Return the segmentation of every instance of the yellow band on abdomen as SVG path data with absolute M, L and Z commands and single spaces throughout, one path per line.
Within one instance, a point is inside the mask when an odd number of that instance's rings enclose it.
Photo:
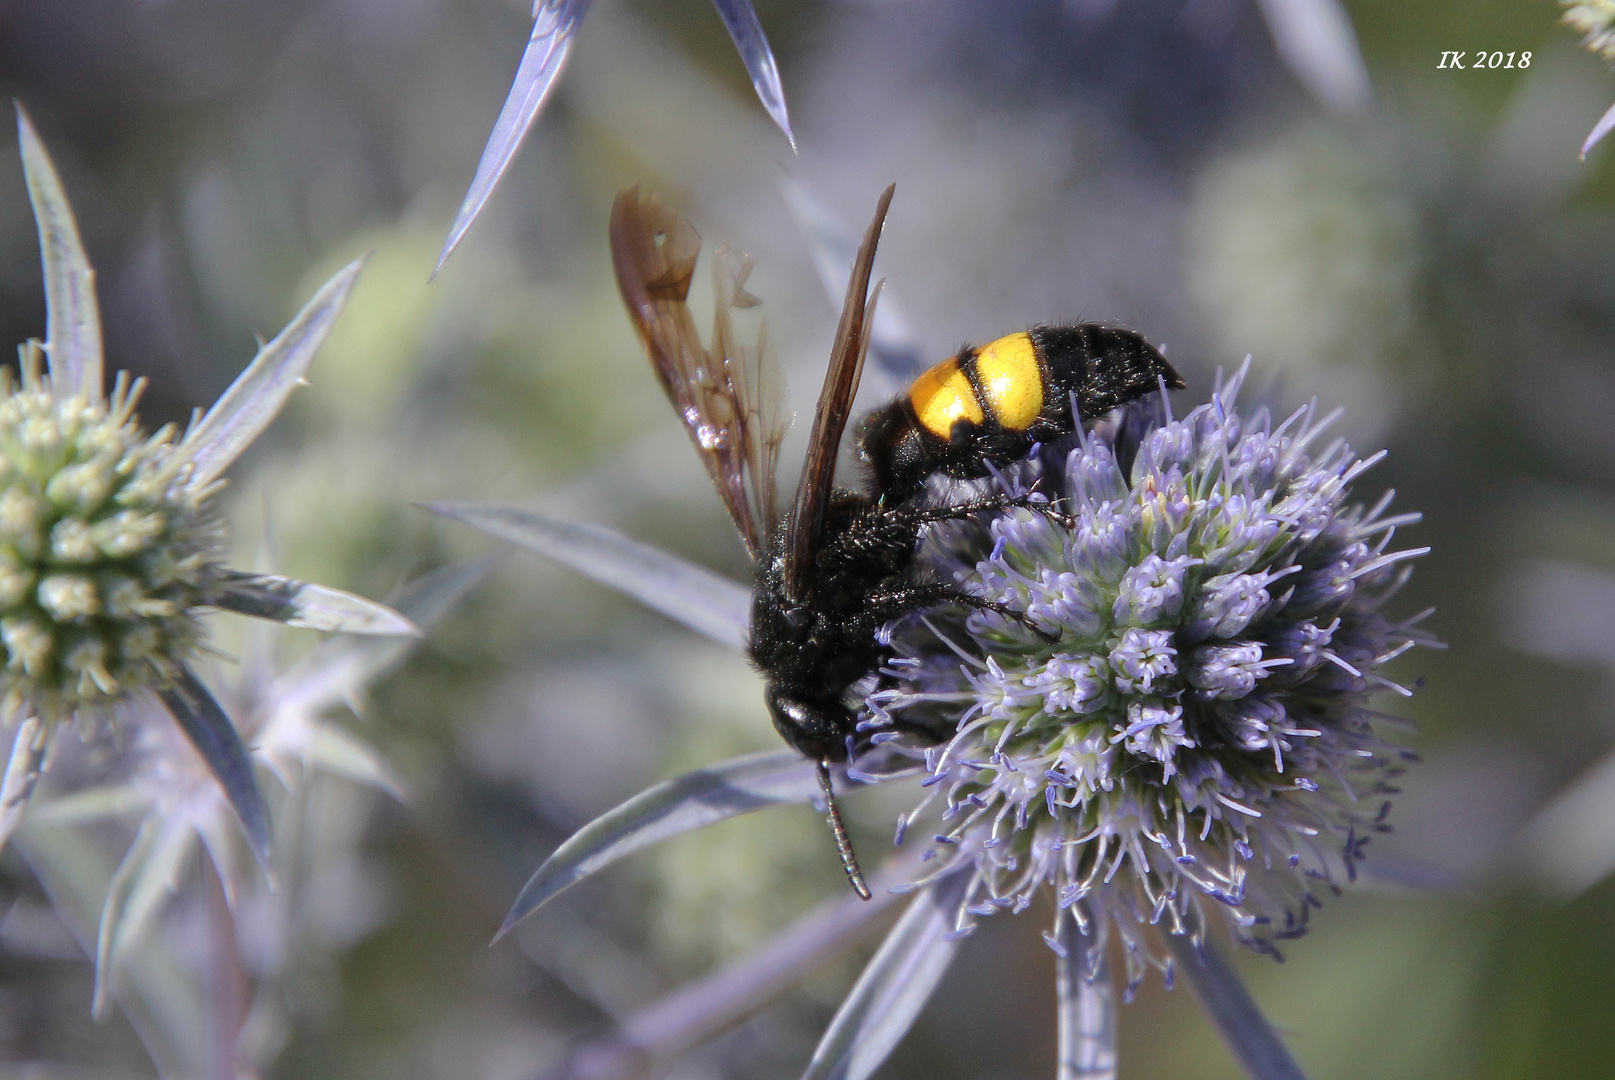
M 1029 335 L 1023 331 L 1003 337 L 981 348 L 975 361 L 975 370 L 986 404 L 999 424 L 1009 431 L 1024 431 L 1038 419 L 1044 403 L 1043 380 L 1034 346 Z
M 984 415 L 968 378 L 953 358 L 929 369 L 918 377 L 910 388 L 909 397 L 920 425 L 933 434 L 945 439 L 950 437 L 954 424 L 962 419 L 977 427 L 984 422 Z

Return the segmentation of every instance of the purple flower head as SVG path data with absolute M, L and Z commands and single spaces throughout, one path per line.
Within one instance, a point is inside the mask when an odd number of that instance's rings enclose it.
M 948 544 L 926 544 L 920 558 L 935 576 L 1024 611 L 1029 626 L 1000 614 L 942 608 L 892 628 L 896 653 L 880 702 L 893 723 L 955 734 L 924 754 L 926 796 L 906 821 L 936 815 L 939 865 L 969 869 L 974 912 L 1022 908 L 1046 885 L 1059 900 L 1054 943 L 1069 917 L 1098 949 L 1111 929 L 1124 936 L 1131 983 L 1169 960 L 1155 942 L 1182 934 L 1199 941 L 1210 912 L 1221 911 L 1234 938 L 1264 952 L 1305 925 L 1308 911 L 1350 874 L 1367 837 L 1384 830 L 1384 798 L 1406 755 L 1373 730 L 1369 697 L 1394 685 L 1376 670 L 1422 636 L 1381 613 L 1420 550 L 1393 550 L 1395 528 L 1414 519 L 1349 503 L 1350 484 L 1369 464 L 1338 442 L 1313 450 L 1323 426 L 1308 409 L 1275 428 L 1265 411 L 1235 412 L 1238 376 L 1182 420 L 1157 419 L 1130 456 L 1095 429 L 1062 459 L 1043 455 L 1005 472 L 1020 486 L 1036 480 L 1053 511 L 1015 507 L 981 523 L 949 523 Z

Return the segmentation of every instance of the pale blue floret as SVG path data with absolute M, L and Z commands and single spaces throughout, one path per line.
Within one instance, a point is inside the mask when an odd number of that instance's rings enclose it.
M 1268 579 L 1264 576 L 1237 573 L 1220 575 L 1205 581 L 1193 607 L 1192 617 L 1185 627 L 1186 636 L 1193 640 L 1209 638 L 1231 638 L 1241 633 L 1266 610 L 1272 599 L 1266 587 Z
M 1115 673 L 1116 688 L 1123 694 L 1163 692 L 1163 687 L 1177 672 L 1177 654 L 1171 631 L 1130 628 L 1124 632 L 1120 641 L 1111 651 L 1109 656 L 1110 664 Z
M 1110 686 L 1108 665 L 1099 657 L 1056 654 L 1034 673 L 1025 677 L 1024 682 L 1042 696 L 1042 711 L 1051 715 L 1066 713 L 1081 714 L 1096 711 L 1107 697 Z
M 1338 618 L 1322 627 L 1311 621 L 1302 621 L 1282 628 L 1270 638 L 1269 651 L 1275 657 L 1289 658 L 1290 662 L 1282 674 L 1287 679 L 1297 679 L 1309 674 L 1322 662 L 1335 630 L 1341 624 Z
M 1254 689 L 1256 684 L 1267 672 L 1263 659 L 1263 647 L 1254 641 L 1201 646 L 1195 650 L 1185 672 L 1186 681 L 1209 699 L 1231 699 L 1244 697 Z
M 1113 618 L 1116 623 L 1148 626 L 1175 618 L 1183 608 L 1185 593 L 1185 574 L 1188 568 L 1202 561 L 1185 555 L 1168 560 L 1151 553 L 1124 574 L 1113 608 Z
M 1030 597 L 1025 609 L 1027 617 L 1040 626 L 1058 627 L 1066 636 L 1088 638 L 1098 635 L 1105 625 L 1101 611 L 1102 593 L 1093 582 L 1075 573 L 1045 568 L 1040 571 L 1037 583 L 1030 591 Z
M 1184 729 L 1182 706 L 1162 701 L 1136 700 L 1129 703 L 1125 727 L 1110 738 L 1111 743 L 1119 742 L 1133 755 L 1154 759 L 1164 767 L 1163 780 L 1169 780 L 1176 770 L 1175 760 L 1179 748 L 1192 748 L 1197 745 Z
M 1125 511 L 1119 503 L 1103 502 L 1083 507 L 1079 513 L 1067 560 L 1074 569 L 1090 580 L 1113 585 L 1127 572 L 1138 543 L 1136 518 Z
M 1128 500 L 1130 496 L 1125 479 L 1115 460 L 1113 451 L 1107 443 L 1096 441 L 1091 444 L 1072 451 L 1066 461 L 1065 473 L 1070 487 L 1070 497 L 1080 505 L 1096 506 L 1108 503 L 1119 504 Z

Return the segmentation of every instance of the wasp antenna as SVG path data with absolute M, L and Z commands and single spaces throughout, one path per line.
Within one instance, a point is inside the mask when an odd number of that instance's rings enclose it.
M 865 882 L 849 837 L 846 831 L 832 787 L 829 758 L 822 758 L 817 763 L 817 776 L 826 804 L 828 822 L 832 830 L 843 868 L 854 891 L 864 900 L 869 900 L 873 897 Z

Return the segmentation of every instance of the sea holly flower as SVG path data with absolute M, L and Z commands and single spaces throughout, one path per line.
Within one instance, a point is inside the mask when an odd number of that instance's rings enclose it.
M 147 1022 L 137 1024 L 157 1065 L 183 1061 L 219 1040 L 191 1040 L 173 1015 L 202 1016 L 206 1008 L 174 1008 L 173 995 L 201 997 L 196 979 L 176 975 L 165 989 L 150 978 L 151 944 L 163 937 L 161 914 L 174 902 L 200 849 L 216 869 L 228 908 L 239 913 L 245 901 L 257 923 L 246 937 L 261 941 L 250 964 L 260 983 L 271 983 L 286 965 L 301 890 L 320 868 L 313 860 L 342 856 L 323 843 L 311 854 L 298 840 L 318 833 L 321 803 L 309 803 L 304 795 L 319 774 L 338 777 L 404 799 L 404 786 L 375 749 L 328 718 L 329 713 L 361 702 L 372 684 L 394 667 L 420 640 L 406 637 L 341 637 L 327 640 L 289 667 L 277 666 L 262 632 L 252 635 L 233 679 L 209 671 L 209 683 L 230 706 L 254 760 L 272 774 L 290 812 L 275 815 L 274 885 L 236 857 L 234 810 L 210 772 L 151 698 L 127 708 L 123 735 L 129 749 L 101 770 L 97 781 L 37 800 L 18 834 L 18 844 L 70 925 L 83 926 L 96 966 L 94 1009 L 100 1014 L 113 1000 Z M 483 577 L 488 561 L 446 566 L 406 586 L 391 600 L 399 611 L 424 628 L 436 623 Z M 114 868 L 87 854 L 82 832 L 105 833 L 109 821 L 132 825 L 132 839 Z M 188 1075 L 219 1071 L 195 1064 L 163 1070 Z M 104 890 L 85 887 L 92 880 L 104 882 Z M 92 745 L 80 758 L 100 757 Z M 233 1031 L 223 1045 L 237 1045 Z
M 67 720 L 103 716 L 116 706 L 160 700 L 222 784 L 259 858 L 267 858 L 269 821 L 241 739 L 225 712 L 189 667 L 205 635 L 198 615 L 206 608 L 220 608 L 297 626 L 371 634 L 414 634 L 413 624 L 385 607 L 341 591 L 283 578 L 235 571 L 224 565 L 223 528 L 210 503 L 225 470 L 267 425 L 296 387 L 342 306 L 360 267 L 352 263 L 332 278 L 274 340 L 267 344 L 218 401 L 182 434 L 171 426 L 147 435 L 133 412 L 144 383 L 119 373 L 109 396 L 104 387 L 100 325 L 93 279 L 61 181 L 25 114 L 19 109 L 18 129 L 25 175 L 39 229 L 47 302 L 47 339 L 22 345 L 17 372 L 0 374 L 0 712 L 16 731 L 0 792 L 0 844 L 14 829 L 39 775 L 51 733 Z
M 914 808 L 898 821 L 898 844 L 921 851 L 894 888 L 914 897 L 836 1016 L 805 1076 L 867 1078 L 908 1030 L 963 938 L 988 914 L 1026 910 L 1041 892 L 1054 897 L 1055 921 L 1043 934 L 1056 959 L 1062 1078 L 1115 1067 L 1113 996 L 1105 959 L 1112 934 L 1123 943 L 1126 997 L 1150 968 L 1187 974 L 1244 1066 L 1259 1078 L 1301 1074 L 1217 950 L 1212 932 L 1219 918 L 1235 942 L 1268 954 L 1306 929 L 1313 910 L 1354 876 L 1372 835 L 1385 831 L 1393 782 L 1411 756 L 1375 731 L 1374 694 L 1409 692 L 1380 669 L 1424 637 L 1413 619 L 1395 622 L 1383 611 L 1424 549 L 1395 549 L 1394 533 L 1418 515 L 1388 515 L 1389 494 L 1367 509 L 1350 501 L 1350 486 L 1383 455 L 1359 459 L 1339 440 L 1318 446 L 1330 420 L 1306 408 L 1275 426 L 1264 410 L 1236 410 L 1243 369 L 1183 419 L 1172 419 L 1163 398 L 1031 456 L 981 484 L 934 483 L 927 497 L 947 503 L 995 491 L 1016 496 L 1013 508 L 928 526 L 916 559 L 941 581 L 1029 613 L 1027 619 L 944 605 L 885 628 L 893 652 L 863 704 L 862 742 L 844 771 L 847 782 L 917 783 Z M 783 752 L 740 759 L 660 784 L 587 826 L 550 856 L 516 898 L 504 931 L 581 878 L 651 842 L 762 806 L 816 798 L 812 765 Z M 611 533 L 504 507 L 455 505 L 437 509 L 580 569 L 723 641 L 743 639 L 745 590 Z M 639 1055 L 667 1056 L 739 1014 L 734 985 L 776 985 L 786 965 L 804 963 L 801 949 L 770 950 L 704 982 L 710 996 L 681 992 L 618 1038 Z M 932 732 L 930 746 L 904 732 Z
M 1129 992 L 1151 962 L 1170 974 L 1174 957 L 1151 942 L 1178 935 L 1199 942 L 1216 912 L 1239 943 L 1268 953 L 1305 929 L 1312 910 L 1354 872 L 1369 837 L 1383 830 L 1391 784 L 1409 756 L 1376 733 L 1367 699 L 1378 690 L 1407 693 L 1378 669 L 1423 637 L 1381 612 L 1424 548 L 1394 549 L 1394 532 L 1417 515 L 1387 516 L 1388 497 L 1368 511 L 1347 503 L 1348 486 L 1379 457 L 1359 460 L 1340 441 L 1315 449 L 1325 425 L 1306 409 L 1275 428 L 1262 410 L 1244 417 L 1233 407 L 1243 371 L 1182 420 L 1157 423 L 1129 451 L 1098 436 L 1083 437 L 1064 460 L 1029 462 L 999 481 L 1058 496 L 1057 510 L 1015 509 L 1017 543 L 999 522 L 947 522 L 931 531 L 922 554 L 939 576 L 973 593 L 1018 562 L 1032 560 L 1063 573 L 1082 562 L 1082 520 L 1102 503 L 1128 544 L 1107 554 L 1129 564 L 1096 605 L 1108 618 L 1061 621 L 1029 586 L 1043 619 L 1032 628 L 993 612 L 940 611 L 895 629 L 888 685 L 872 695 L 881 712 L 865 724 L 873 732 L 899 721 L 946 737 L 924 754 L 929 794 L 903 821 L 906 828 L 933 811 L 939 827 L 936 859 L 971 876 L 964 911 L 1024 908 L 1045 887 L 1058 898 L 1055 943 L 1067 918 L 1100 949 L 1112 929 L 1123 939 Z M 1003 695 L 984 690 L 982 676 L 1034 688 L 1060 683 L 1076 662 L 1108 676 L 1083 694 L 1098 705 L 1077 714 L 1037 696 L 1006 710 Z

